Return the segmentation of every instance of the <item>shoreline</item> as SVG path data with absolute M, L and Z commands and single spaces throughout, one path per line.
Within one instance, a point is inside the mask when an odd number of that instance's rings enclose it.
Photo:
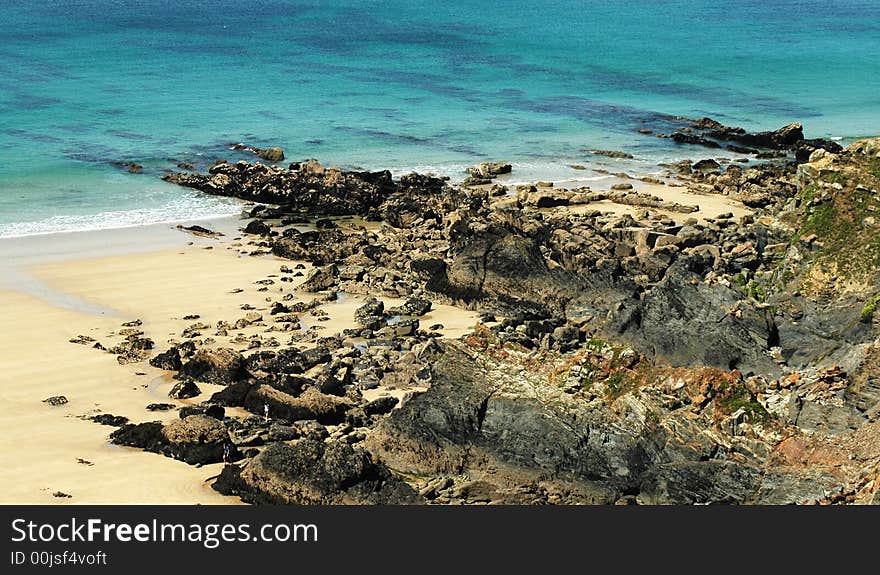
M 594 153 L 585 148 L 582 155 L 569 158 L 543 159 L 539 161 L 527 159 L 508 161 L 513 167 L 513 172 L 497 178 L 496 183 L 513 187 L 543 181 L 552 181 L 560 188 L 590 187 L 605 188 L 617 183 L 631 181 L 637 188 L 642 177 L 671 177 L 667 167 L 676 162 L 710 156 L 732 162 L 740 155 L 724 150 L 704 150 L 705 153 L 688 154 L 685 149 L 660 159 L 647 156 L 637 156 L 629 158 L 616 158 Z M 212 215 L 193 218 L 183 216 L 154 222 L 104 226 L 79 229 L 52 230 L 10 235 L 0 235 L 0 241 L 64 234 L 91 233 L 158 226 L 212 222 L 218 220 L 240 217 L 240 212 L 223 215 Z M 404 168 L 387 168 L 394 178 L 411 173 L 448 177 L 451 184 L 458 185 L 468 178 L 467 168 L 484 160 L 474 158 L 474 164 L 454 163 L 449 165 L 420 164 L 416 162 Z M 350 165 L 343 162 L 327 165 L 344 166 L 343 170 L 382 170 L 386 168 L 378 164 L 374 166 Z M 151 184 L 156 184 L 158 178 L 156 173 L 146 172 L 135 177 L 149 179 Z M 232 160 L 261 161 L 256 157 L 249 156 L 237 157 L 234 151 L 227 150 L 232 154 Z M 9 225 L 30 224 L 39 222 L 19 222 Z M 629 174 L 628 178 L 618 177 L 622 173 Z M 236 198 L 223 197 L 229 202 Z M 238 207 L 245 208 L 243 201 Z M 278 165 L 287 165 L 286 160 Z M 209 200 L 213 196 L 203 196 Z

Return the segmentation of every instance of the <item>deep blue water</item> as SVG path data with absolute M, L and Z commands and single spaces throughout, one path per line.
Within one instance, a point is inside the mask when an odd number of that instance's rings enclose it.
M 264 0 L 173 1 L 169 0 L 60 0 L 56 2 L 2 0 L 0 16 L 0 236 L 127 225 L 237 212 L 236 205 L 162 183 L 157 176 L 180 160 L 204 167 L 218 157 L 237 158 L 227 147 L 231 142 L 283 146 L 289 159 L 314 158 L 348 167 L 416 169 L 460 176 L 464 166 L 491 159 L 511 161 L 519 178 L 590 178 L 592 173 L 570 170 L 567 164 L 596 162 L 583 148 L 625 149 L 638 155 L 627 169 L 651 172 L 659 161 L 695 154 L 634 130 L 659 114 L 706 115 L 751 129 L 770 129 L 801 120 L 809 137 L 854 137 L 880 134 L 880 3 L 875 0 L 756 0 L 454 1 L 394 0 L 349 2 Z M 133 160 L 146 166 L 144 174 L 130 175 L 110 162 Z

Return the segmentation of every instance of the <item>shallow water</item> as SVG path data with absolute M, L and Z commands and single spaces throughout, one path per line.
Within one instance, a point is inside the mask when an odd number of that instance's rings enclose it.
M 808 137 L 855 137 L 880 133 L 880 6 L 874 0 L 715 0 L 495 1 L 426 2 L 393 0 L 348 2 L 263 0 L 215 0 L 211 2 L 62 0 L 56 3 L 4 0 L 0 42 L 0 237 L 219 216 L 240 211 L 237 202 L 206 196 L 163 183 L 157 176 L 181 160 L 204 168 L 218 158 L 248 158 L 227 148 L 231 142 L 283 146 L 289 159 L 315 158 L 347 167 L 390 168 L 399 173 L 414 169 L 461 177 L 464 166 L 496 158 L 514 163 L 512 180 L 567 179 L 588 184 L 597 174 L 570 169 L 571 162 L 639 172 L 653 172 L 658 162 L 700 153 L 634 131 L 659 121 L 658 114 L 707 115 L 757 131 L 802 120 Z M 596 158 L 584 148 L 626 149 L 637 156 L 633 162 Z M 135 161 L 145 166 L 143 174 L 129 174 L 112 161 Z

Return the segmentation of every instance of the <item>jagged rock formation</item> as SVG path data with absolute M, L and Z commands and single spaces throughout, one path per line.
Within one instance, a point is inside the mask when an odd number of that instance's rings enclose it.
M 250 211 L 260 225 L 247 225 L 254 242 L 280 257 L 313 263 L 299 292 L 316 294 L 313 303 L 273 302 L 269 313 L 239 320 L 241 327 L 267 321 L 289 332 L 336 292 L 407 298 L 406 304 L 391 310 L 371 299 L 358 309 L 349 328 L 325 338 L 308 331 L 275 348 L 241 353 L 215 346 L 173 347 L 151 360 L 182 380 L 225 385 L 201 410 L 243 406 L 252 417 L 227 417 L 199 432 L 188 415 L 172 431 L 158 423 L 121 427 L 114 440 L 193 461 L 215 460 L 221 426 L 246 462 L 226 467 L 215 488 L 253 502 L 292 503 L 740 503 L 877 503 L 880 480 L 878 352 L 875 310 L 880 299 L 876 237 L 880 164 L 878 141 L 859 142 L 844 150 L 832 142 L 805 140 L 800 124 L 754 135 L 701 118 L 671 136 L 685 145 L 738 147 L 743 153 L 786 156 L 749 168 L 710 159 L 672 167 L 677 178 L 693 192 L 734 197 L 753 210 L 748 216 L 707 218 L 634 191 L 599 192 L 527 187 L 514 195 L 497 186 L 452 186 L 443 179 L 412 174 L 393 181 L 387 172 L 344 172 L 309 161 L 285 169 L 241 162 L 216 164 L 207 175 L 174 173 L 166 179 L 205 191 L 270 203 Z M 440 302 L 479 311 L 484 320 L 463 341 L 439 343 L 418 318 Z M 384 220 L 382 228 L 341 227 L 323 217 L 345 214 Z M 616 215 L 588 209 L 591 203 L 609 200 L 639 205 L 631 214 Z M 367 400 L 364 393 L 379 386 L 409 392 L 401 399 Z M 295 229 L 304 220 L 319 218 L 313 231 Z M 474 171 L 480 178 L 498 171 L 489 165 Z

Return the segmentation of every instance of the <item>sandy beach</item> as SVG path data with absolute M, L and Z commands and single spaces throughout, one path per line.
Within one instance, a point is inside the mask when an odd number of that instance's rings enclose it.
M 195 320 L 182 318 L 197 315 L 207 325 L 243 316 L 242 306 L 265 311 L 267 292 L 293 291 L 296 283 L 269 286 L 265 292 L 257 281 L 276 276 L 283 261 L 271 255 L 252 256 L 233 239 L 241 222 L 234 218 L 199 223 L 226 234 L 218 239 L 198 237 L 167 225 L 0 240 L 4 270 L 0 296 L 5 328 L 0 331 L 5 408 L 0 415 L 0 432 L 14 448 L 0 451 L 0 503 L 87 504 L 161 503 L 166 504 L 235 504 L 238 498 L 222 497 L 205 483 L 219 472 L 222 463 L 195 467 L 162 456 L 108 443 L 111 428 L 85 419 L 100 413 L 126 416 L 132 422 L 176 420 L 177 411 L 147 411 L 150 403 L 194 404 L 205 400 L 221 387 L 202 383 L 200 396 L 178 402 L 166 396 L 173 383 L 169 373 L 150 366 L 146 361 L 121 366 L 114 355 L 69 341 L 82 334 L 109 345 L 122 339 L 116 334 L 124 322 L 141 320 L 140 330 L 155 341 L 158 352 Z M 439 305 L 424 321 L 442 321 L 446 337 L 458 337 L 474 325 L 476 315 Z M 353 296 L 323 306 L 330 319 L 320 324 L 327 334 L 349 326 L 353 312 L 364 300 Z M 44 399 L 64 395 L 69 403 L 51 407 Z M 251 326 L 235 333 L 249 338 L 263 329 Z M 384 299 L 389 307 L 401 301 Z M 371 390 L 374 397 L 382 395 L 382 390 Z

